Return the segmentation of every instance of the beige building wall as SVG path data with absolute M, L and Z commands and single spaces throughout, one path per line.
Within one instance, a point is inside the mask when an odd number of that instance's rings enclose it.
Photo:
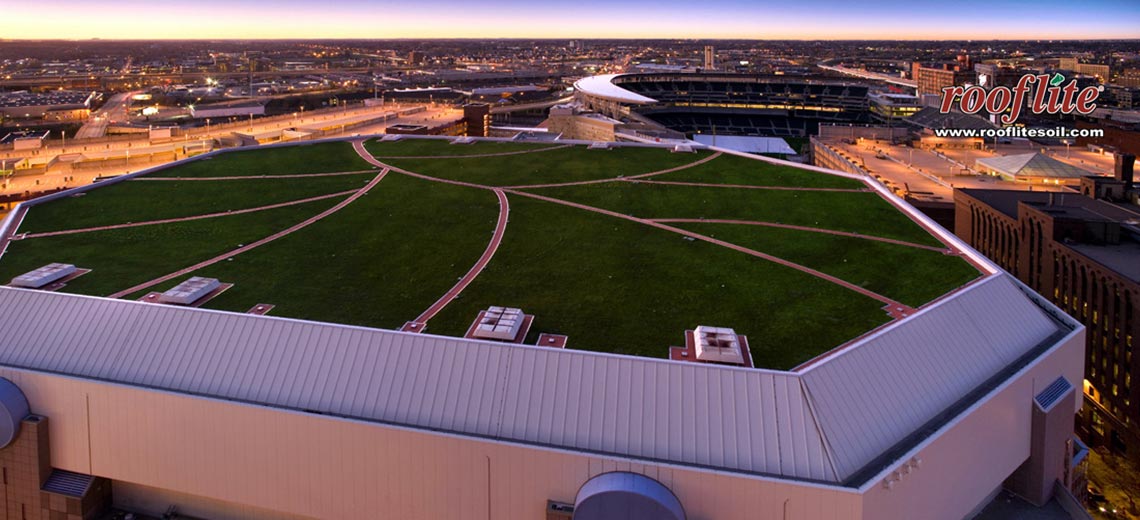
M 611 471 L 632 471 L 658 480 L 677 494 L 690 520 L 743 520 L 759 518 L 822 519 L 963 518 L 1027 458 L 1033 396 L 1062 373 L 1076 386 L 1081 381 L 1083 335 L 1075 334 L 956 424 L 946 425 L 943 433 L 899 460 L 860 490 L 729 473 L 449 435 L 361 421 L 0 367 L 0 375 L 16 383 L 27 396 L 32 412 L 49 417 L 52 466 L 114 479 L 117 503 L 161 514 L 172 503 L 184 514 L 217 519 L 293 520 L 304 517 L 338 519 L 543 519 L 547 500 L 573 503 L 579 487 L 594 476 Z M 889 490 L 882 483 L 897 469 L 901 474 Z M 901 469 L 917 456 L 922 462 L 907 473 Z
M 1076 389 L 1080 387 L 1083 370 L 1084 331 L 1072 335 L 1049 356 L 1041 358 L 987 401 L 975 405 L 974 411 L 955 424 L 948 425 L 943 432 L 913 454 L 902 458 L 893 467 L 866 485 L 863 506 L 863 519 L 920 518 L 932 520 L 960 520 L 984 505 L 976 502 L 999 488 L 1007 476 L 1013 473 L 1029 456 L 1034 396 L 1063 374 Z M 916 458 L 922 461 L 908 472 L 901 468 Z M 898 478 L 889 489 L 884 485 L 884 480 Z M 1081 404 L 1075 399 L 1073 415 Z
M 610 142 L 615 141 L 615 122 L 580 114 L 572 115 L 552 115 L 544 122 L 550 132 L 562 134 L 564 139 L 573 139 L 595 141 L 605 141 Z
M 690 520 L 741 520 L 766 517 L 808 519 L 861 519 L 861 498 L 853 490 L 678 467 L 453 436 L 356 421 L 0 367 L 0 376 L 14 381 L 26 395 L 33 411 L 50 417 L 54 467 L 115 479 L 118 504 L 133 504 L 161 513 L 170 502 L 182 513 L 220 520 L 241 519 L 291 520 L 298 517 L 341 519 L 544 519 L 546 500 L 573 502 L 579 487 L 592 477 L 611 470 L 643 473 L 667 485 L 680 499 Z M 177 491 L 150 492 L 141 486 Z

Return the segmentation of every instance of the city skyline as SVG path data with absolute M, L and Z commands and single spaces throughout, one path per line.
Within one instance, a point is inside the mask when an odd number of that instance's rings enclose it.
M 710 0 L 694 11 L 691 2 L 637 0 L 618 3 L 588 0 L 575 4 L 573 10 L 518 0 L 497 0 L 474 3 L 445 0 L 396 5 L 365 0 L 345 0 L 334 5 L 295 1 L 240 0 L 228 2 L 206 0 L 188 5 L 160 5 L 134 0 L 121 1 L 94 12 L 77 0 L 17 5 L 8 7 L 6 39 L 386 39 L 437 38 L 645 38 L 863 40 L 868 39 L 921 40 L 1123 39 L 1140 38 L 1140 4 L 1119 0 L 1101 0 L 1079 3 L 1055 1 L 1033 2 L 989 2 L 974 0 L 958 3 L 949 13 L 944 7 L 891 0 L 857 4 L 827 0 L 807 0 L 791 6 L 733 0 Z M 43 24 L 47 12 L 51 12 L 51 26 Z M 993 20 L 1006 20 L 999 28 Z

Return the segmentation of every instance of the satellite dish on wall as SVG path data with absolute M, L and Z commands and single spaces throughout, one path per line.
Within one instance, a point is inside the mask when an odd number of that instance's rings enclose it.
M 15 438 L 19 432 L 21 421 L 30 414 L 30 410 L 28 402 L 22 391 L 8 379 L 0 378 L 0 449 L 7 447 Z
M 575 500 L 573 520 L 686 520 L 684 510 L 676 496 L 660 482 L 641 474 L 626 472 L 611 472 L 599 475 L 586 482 L 580 489 Z

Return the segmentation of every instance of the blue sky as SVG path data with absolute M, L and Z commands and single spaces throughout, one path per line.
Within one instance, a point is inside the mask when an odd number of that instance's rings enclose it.
M 1140 0 L 1013 0 L 970 0 L 934 3 L 921 0 L 786 0 L 778 2 L 763 0 L 579 0 L 556 2 L 545 0 L 274 0 L 123 0 L 96 4 L 87 0 L 50 0 L 42 2 L 12 2 L 4 8 L 2 38 L 142 38 L 491 38 L 495 37 L 612 38 L 870 39 L 1061 39 L 1140 38 Z

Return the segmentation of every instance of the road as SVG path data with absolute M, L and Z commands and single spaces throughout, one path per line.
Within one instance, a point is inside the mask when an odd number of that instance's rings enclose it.
M 900 86 L 912 88 L 917 88 L 917 84 L 915 81 L 885 74 L 877 73 L 864 70 L 832 65 L 830 64 L 839 60 L 831 60 L 817 64 L 819 68 L 844 74 L 864 79 L 868 79 L 880 81 Z
M 80 128 L 75 137 L 77 139 L 84 139 L 104 137 L 109 123 L 119 121 L 127 121 L 129 114 L 129 106 L 131 98 L 140 91 L 134 91 L 116 94 L 110 97 L 99 110 L 92 113 L 88 121 Z

